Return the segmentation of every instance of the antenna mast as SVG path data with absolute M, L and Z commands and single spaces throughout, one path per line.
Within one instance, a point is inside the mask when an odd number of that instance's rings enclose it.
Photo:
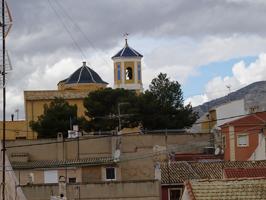
M 2 0 L 2 24 L 1 22 L 2 28 L 2 65 L 3 87 L 3 135 L 2 154 L 2 159 L 3 163 L 2 170 L 2 199 L 5 200 L 5 181 L 6 183 L 5 177 L 6 169 L 5 155 L 6 149 L 5 145 L 6 141 L 5 142 L 6 133 L 6 129 L 5 125 L 6 125 L 5 121 L 6 121 L 5 117 L 6 113 L 6 97 L 5 78 L 5 47 L 6 49 L 5 44 L 5 0 Z
M 3 126 L 2 155 L 2 194 L 2 200 L 5 200 L 6 177 L 6 159 L 5 155 L 6 149 L 6 59 L 8 56 L 6 50 L 6 46 L 5 39 L 12 25 L 12 18 L 9 9 L 5 0 L 2 0 L 2 10 L 1 8 L 2 14 L 0 24 L 1 29 L 2 27 L 2 61 L 1 65 L 0 73 L 2 76 L 3 97 Z M 9 62 L 9 59 L 7 59 L 7 62 Z

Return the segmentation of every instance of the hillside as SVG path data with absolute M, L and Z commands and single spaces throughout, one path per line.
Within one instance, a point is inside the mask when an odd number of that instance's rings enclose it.
M 199 113 L 199 116 L 201 116 L 208 111 L 208 109 L 218 106 L 227 102 L 241 99 L 245 98 L 245 101 L 250 105 L 257 105 L 261 107 L 260 110 L 265 106 L 266 102 L 266 81 L 260 81 L 251 84 L 229 94 L 229 95 L 212 100 L 201 105 L 194 107 L 193 110 Z

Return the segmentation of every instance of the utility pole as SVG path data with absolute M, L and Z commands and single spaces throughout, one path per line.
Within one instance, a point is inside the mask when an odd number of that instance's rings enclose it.
M 2 0 L 2 64 L 3 70 L 2 68 L 3 86 L 3 138 L 2 157 L 2 162 L 3 160 L 2 167 L 2 199 L 5 200 L 5 194 L 6 176 L 5 178 L 6 169 L 5 165 L 6 163 L 5 159 L 6 145 L 6 123 L 5 115 L 6 115 L 6 82 L 5 78 L 6 74 L 5 65 L 5 43 L 5 0 Z
M 122 102 L 118 103 L 118 114 L 119 126 L 118 130 L 119 129 L 118 131 L 121 131 L 122 126 L 121 125 L 121 115 L 120 106 L 123 105 L 129 104 L 129 102 Z

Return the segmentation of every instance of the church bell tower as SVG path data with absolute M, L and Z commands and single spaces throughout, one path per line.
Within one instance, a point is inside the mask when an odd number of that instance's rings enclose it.
M 114 63 L 114 88 L 123 88 L 129 90 L 134 90 L 138 93 L 143 91 L 142 78 L 142 69 L 141 60 L 143 56 L 135 50 L 128 45 L 127 38 L 125 38 L 125 46 L 116 54 L 112 57 L 112 59 Z

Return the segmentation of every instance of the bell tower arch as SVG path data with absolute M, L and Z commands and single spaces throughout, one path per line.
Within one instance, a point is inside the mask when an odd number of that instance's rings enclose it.
M 128 42 L 126 37 L 125 40 L 125 46 L 116 54 L 112 57 L 112 58 L 114 65 L 114 88 L 122 88 L 130 90 L 134 90 L 137 92 L 141 92 L 143 91 L 142 78 L 142 65 L 141 60 L 143 56 L 135 50 L 128 45 Z

